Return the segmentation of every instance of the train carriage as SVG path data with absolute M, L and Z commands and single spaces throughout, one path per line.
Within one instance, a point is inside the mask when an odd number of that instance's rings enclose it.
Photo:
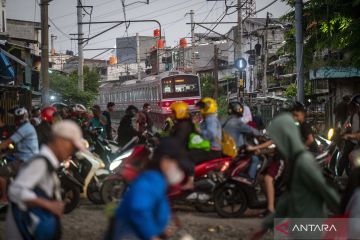
M 176 71 L 176 72 L 165 72 L 160 74 L 147 77 L 141 80 L 131 80 L 121 83 L 114 81 L 106 82 L 100 86 L 100 93 L 97 102 L 104 109 L 109 101 L 115 102 L 116 106 L 116 111 L 114 114 L 114 119 L 120 119 L 128 105 L 134 105 L 141 109 L 144 103 L 149 103 L 152 109 L 150 114 L 154 122 L 156 127 L 160 127 L 166 118 L 171 113 L 170 108 L 171 103 L 181 100 L 189 104 L 191 110 L 195 110 L 195 105 L 199 100 L 201 96 L 199 76 Z

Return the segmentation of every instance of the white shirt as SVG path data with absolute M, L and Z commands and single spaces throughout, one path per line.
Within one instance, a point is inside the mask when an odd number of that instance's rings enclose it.
M 57 176 L 56 172 L 49 173 L 47 164 L 43 159 L 42 161 L 33 159 L 30 163 L 21 168 L 18 175 L 14 181 L 10 186 L 8 196 L 11 201 L 18 205 L 20 209 L 26 210 L 25 202 L 33 200 L 37 198 L 37 196 L 33 190 L 36 186 L 40 188 L 49 196 L 55 196 L 56 200 L 61 200 L 60 186 L 60 182 Z M 22 239 L 20 233 L 17 228 L 11 213 L 10 207 L 7 214 L 6 224 L 5 239 Z M 59 166 L 59 162 L 55 155 L 49 147 L 45 145 L 43 145 L 40 150 L 40 155 L 47 157 L 47 158 L 56 170 Z
M 252 116 L 250 108 L 246 105 L 244 105 L 244 111 L 242 119 L 243 123 L 247 124 L 247 123 L 252 121 Z

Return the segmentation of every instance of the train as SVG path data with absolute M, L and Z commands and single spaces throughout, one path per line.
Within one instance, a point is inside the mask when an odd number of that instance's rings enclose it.
M 185 101 L 189 106 L 191 111 L 195 111 L 196 107 L 195 106 L 201 97 L 200 81 L 199 76 L 178 71 L 168 71 L 157 75 L 152 75 L 139 80 L 129 80 L 124 82 L 116 81 L 110 81 L 102 83 L 100 86 L 99 94 L 96 102 L 103 109 L 105 109 L 108 102 L 114 102 L 116 110 L 113 115 L 113 119 L 120 119 L 129 105 L 133 105 L 141 109 L 145 103 L 149 103 L 151 106 L 150 116 L 154 122 L 156 127 L 161 127 L 166 118 L 171 114 L 170 105 L 176 101 Z

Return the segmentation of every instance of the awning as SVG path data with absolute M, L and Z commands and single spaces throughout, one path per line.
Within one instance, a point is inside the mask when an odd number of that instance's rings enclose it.
M 25 67 L 29 66 L 28 65 L 28 64 L 25 63 L 25 62 L 13 55 L 4 50 L 5 49 L 0 48 L 1 53 L 2 53 L 11 59 Z

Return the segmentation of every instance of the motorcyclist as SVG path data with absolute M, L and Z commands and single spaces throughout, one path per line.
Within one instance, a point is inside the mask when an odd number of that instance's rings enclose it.
M 89 120 L 89 124 L 88 127 L 90 131 L 92 134 L 96 134 L 98 133 L 95 129 L 101 128 L 101 132 L 100 135 L 104 138 L 106 138 L 106 131 L 105 127 L 107 123 L 107 121 L 104 115 L 102 115 L 101 109 L 99 105 L 94 105 L 92 108 L 93 117 Z
M 23 107 L 17 107 L 11 110 L 11 114 L 13 114 L 15 118 L 15 124 L 17 128 L 14 134 L 0 144 L 0 150 L 7 149 L 10 144 L 15 144 L 15 150 L 14 154 L 15 160 L 11 161 L 5 166 L 0 166 L 0 175 L 1 181 L 6 183 L 6 179 L 13 177 L 17 174 L 18 170 L 22 163 L 27 161 L 33 157 L 33 155 L 37 154 L 39 150 L 37 136 L 36 131 L 31 122 L 30 124 L 28 111 Z
M 294 118 L 299 124 L 301 136 L 303 141 L 305 145 L 309 150 L 311 152 L 315 154 L 319 153 L 318 152 L 318 146 L 315 140 L 315 137 L 311 127 L 311 125 L 306 122 L 306 109 L 304 105 L 298 102 L 297 101 L 291 110 Z
M 360 94 L 357 94 L 352 98 L 349 106 L 350 112 L 349 123 L 351 124 L 351 128 L 350 133 L 344 135 L 343 137 L 345 140 L 344 148 L 343 149 L 342 156 L 339 161 L 338 167 L 337 168 L 337 172 L 339 176 L 343 176 L 342 175 L 345 169 L 349 170 L 347 166 L 349 166 L 349 155 L 356 147 L 359 143 L 360 142 L 357 138 L 357 136 L 360 131 Z
M 345 134 L 343 137 L 345 140 L 350 141 L 354 144 L 352 150 L 349 155 L 350 160 L 353 166 L 355 160 L 356 161 L 360 161 L 358 159 L 360 155 L 360 124 L 359 120 L 360 104 L 360 94 L 358 94 L 353 97 L 351 101 L 352 107 L 354 113 L 352 117 L 352 123 L 351 127 L 352 129 L 352 133 Z
M 217 115 L 218 107 L 216 102 L 213 98 L 205 97 L 200 100 L 196 105 L 200 108 L 200 112 L 204 120 L 200 123 L 198 131 L 202 137 L 210 142 L 210 151 L 206 151 L 200 150 L 201 151 L 192 150 L 191 157 L 193 161 L 199 162 L 219 158 L 222 156 L 222 148 L 221 144 L 222 138 L 222 127 Z
M 33 107 L 32 111 L 31 112 L 31 118 L 30 122 L 32 123 L 34 127 L 38 126 L 41 122 L 40 114 L 41 116 L 40 108 L 38 107 Z
M 239 102 L 232 102 L 228 104 L 228 109 L 229 117 L 225 122 L 223 126 L 224 130 L 233 137 L 237 144 L 237 147 L 240 148 L 246 145 L 246 136 L 262 136 L 263 134 L 257 130 L 244 123 L 242 120 L 244 109 L 243 105 Z M 259 165 L 260 161 L 259 157 L 255 155 L 251 155 L 251 164 L 249 168 L 248 173 L 249 177 L 253 180 L 255 180 L 257 169 L 258 164 Z
M 51 139 L 52 135 L 51 137 L 52 130 L 51 132 L 51 126 L 53 123 L 54 119 L 56 119 L 56 117 L 54 118 L 55 113 L 57 113 L 57 109 L 54 107 L 50 106 L 48 107 L 44 107 L 41 111 L 41 123 L 35 128 L 37 132 L 39 145 L 40 146 L 43 144 L 47 144 Z
M 118 129 L 118 139 L 117 139 L 120 146 L 124 146 L 126 144 L 134 137 L 140 137 L 140 134 L 138 130 L 137 118 L 138 108 L 133 105 L 129 105 L 125 111 L 125 115 L 121 120 Z
M 195 132 L 195 127 L 190 116 L 188 104 L 182 101 L 178 101 L 171 104 L 170 108 L 172 112 L 172 119 L 174 124 L 170 132 L 170 136 L 175 138 L 182 144 L 178 147 L 184 152 L 188 152 L 188 144 L 191 133 Z M 181 164 L 189 180 L 183 186 L 184 189 L 192 189 L 194 186 L 194 163 L 187 158 L 181 159 Z
M 4 109 L 0 107 L 0 141 L 5 140 L 10 136 L 12 132 L 12 128 L 4 122 L 5 115 L 5 111 Z

